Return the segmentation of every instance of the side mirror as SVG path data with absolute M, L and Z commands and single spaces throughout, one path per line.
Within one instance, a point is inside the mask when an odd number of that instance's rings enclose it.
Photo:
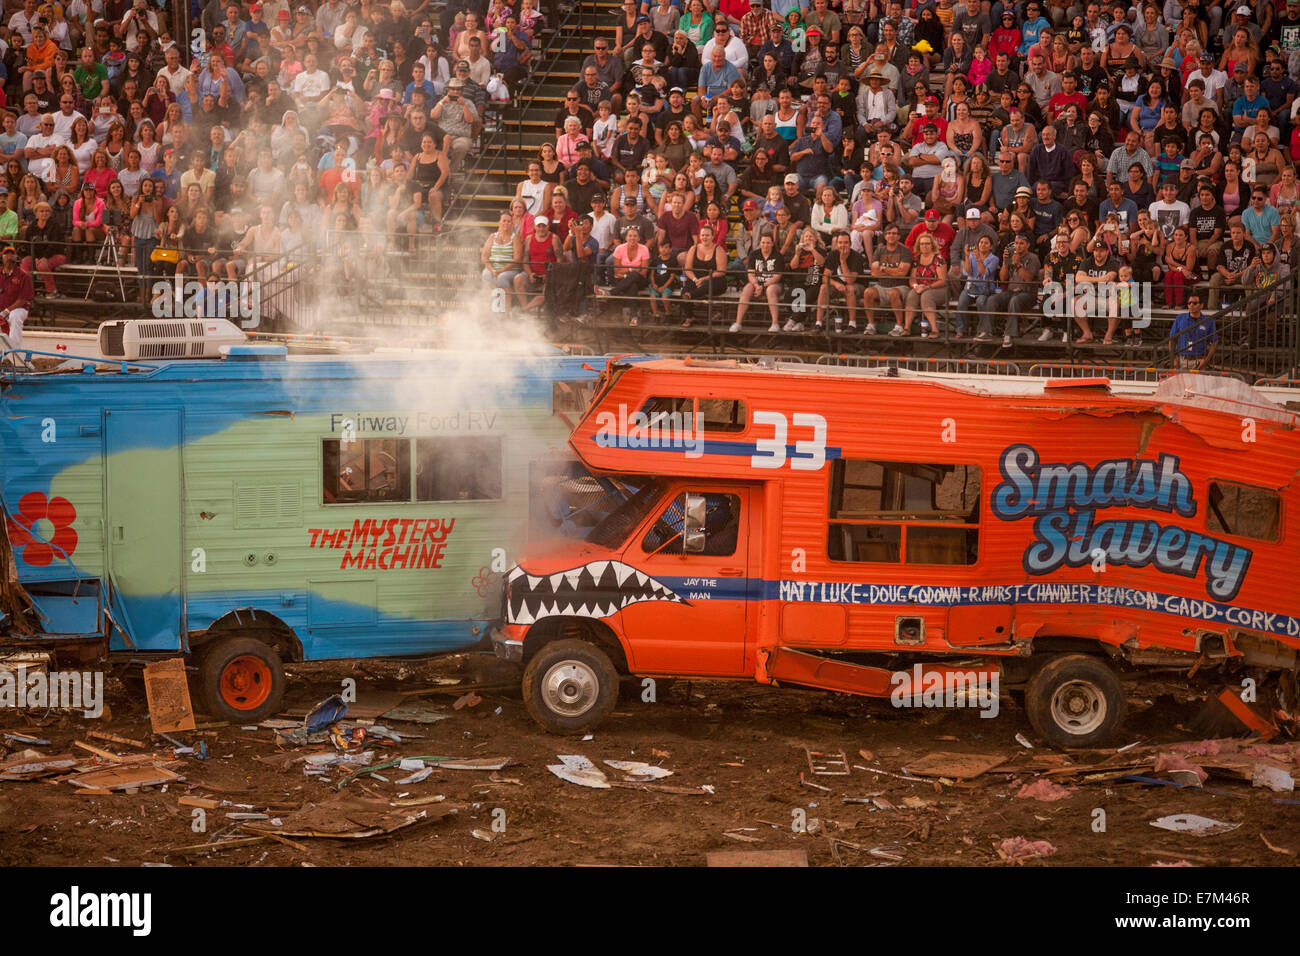
M 701 553 L 705 550 L 706 542 L 705 524 L 706 512 L 706 496 L 686 493 L 684 499 L 683 553 Z

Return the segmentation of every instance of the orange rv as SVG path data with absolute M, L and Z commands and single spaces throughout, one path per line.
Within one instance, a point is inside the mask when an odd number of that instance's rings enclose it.
M 525 554 L 507 576 L 505 619 L 493 637 L 498 656 L 524 662 L 524 696 L 533 718 L 556 733 L 585 731 L 609 714 L 623 675 L 743 679 L 898 699 L 898 689 L 984 683 L 1022 696 L 1028 717 L 1040 736 L 1061 746 L 1089 746 L 1114 737 L 1125 711 L 1125 682 L 1156 669 L 1179 680 L 1252 676 L 1293 688 L 1300 642 L 1300 590 L 1295 584 L 1300 522 L 1300 418 L 1283 389 L 1259 390 L 1232 379 L 1185 374 L 1149 386 L 1095 379 L 978 381 L 930 373 L 664 359 L 631 366 L 611 361 L 569 443 L 591 472 L 627 494 L 583 541 Z

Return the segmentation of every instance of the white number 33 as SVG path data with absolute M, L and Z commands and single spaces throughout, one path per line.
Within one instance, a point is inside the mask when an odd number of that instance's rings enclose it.
M 791 468 L 797 470 L 819 470 L 825 464 L 827 425 L 823 416 L 810 413 L 796 413 L 792 415 L 793 426 L 800 429 L 812 428 L 812 438 L 808 440 L 795 440 L 791 455 L 787 441 L 789 426 L 785 415 L 779 412 L 755 411 L 753 415 L 754 425 L 770 425 L 773 430 L 772 438 L 758 438 L 755 444 L 757 453 L 751 456 L 751 464 L 753 468 L 771 469 L 780 468 L 789 459 Z

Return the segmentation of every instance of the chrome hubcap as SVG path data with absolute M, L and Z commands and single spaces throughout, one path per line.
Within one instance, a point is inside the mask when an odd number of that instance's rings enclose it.
M 553 712 L 568 717 L 577 717 L 583 715 L 595 705 L 599 691 L 599 682 L 594 671 L 584 663 L 576 661 L 565 661 L 553 665 L 544 675 L 541 687 L 546 706 Z

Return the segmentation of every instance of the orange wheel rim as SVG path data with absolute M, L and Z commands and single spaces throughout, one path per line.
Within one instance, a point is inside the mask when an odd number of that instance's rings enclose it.
M 251 656 L 243 656 L 232 659 L 223 669 L 220 679 L 220 690 L 223 701 L 236 710 L 253 710 L 262 705 L 270 696 L 272 684 L 272 673 L 270 667 L 261 659 Z

